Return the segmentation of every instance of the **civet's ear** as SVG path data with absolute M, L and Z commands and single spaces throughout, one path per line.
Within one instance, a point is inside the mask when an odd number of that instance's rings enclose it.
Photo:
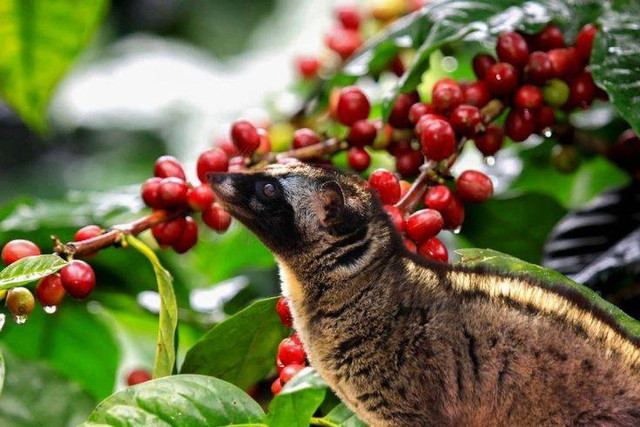
M 320 191 L 320 212 L 318 212 L 320 221 L 323 226 L 328 227 L 333 225 L 340 221 L 345 207 L 345 199 L 343 191 L 338 182 L 332 180 L 322 184 Z

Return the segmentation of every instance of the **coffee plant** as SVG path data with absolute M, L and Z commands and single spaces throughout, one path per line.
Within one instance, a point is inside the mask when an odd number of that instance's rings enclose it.
M 36 391 L 26 384 L 30 375 L 43 377 L 43 403 L 51 390 L 69 397 L 66 411 L 43 410 L 55 423 L 120 424 L 353 426 L 363 424 L 329 390 L 307 361 L 305 350 L 294 330 L 287 300 L 272 286 L 240 290 L 228 281 L 212 289 L 236 289 L 224 299 L 222 315 L 214 319 L 192 308 L 184 287 L 185 264 L 198 264 L 201 272 L 221 281 L 260 264 L 259 281 L 270 280 L 273 261 L 263 248 L 238 227 L 216 199 L 206 180 L 211 174 L 257 170 L 274 163 L 309 162 L 361 175 L 378 195 L 409 250 L 437 262 L 450 263 L 455 250 L 468 265 L 480 262 L 504 269 L 519 269 L 542 279 L 569 280 L 527 262 L 540 262 L 592 287 L 637 318 L 640 292 L 638 277 L 638 181 L 640 177 L 640 5 L 635 1 L 558 0 L 546 1 L 379 0 L 371 3 L 336 7 L 333 26 L 326 32 L 324 53 L 294 58 L 298 79 L 286 92 L 298 99 L 295 111 L 287 115 L 275 108 L 268 120 L 239 118 L 190 165 L 166 154 L 157 158 L 135 196 L 114 194 L 76 200 L 74 208 L 16 203 L 0 210 L 0 235 L 2 248 L 0 342 L 8 365 L 0 364 L 1 420 L 9 424 L 36 424 L 46 418 L 12 412 L 8 398 L 22 400 L 26 413 L 38 411 L 28 400 Z M 3 51 L 0 55 L 0 89 L 5 102 L 36 132 L 47 133 L 46 109 L 51 92 L 105 14 L 106 1 L 15 2 L 0 12 Z M 150 262 L 157 290 L 151 310 L 125 294 L 152 290 L 147 272 L 139 273 L 136 251 Z M 59 40 L 47 40 L 30 22 L 50 32 L 65 31 L 65 15 L 78 33 Z M 120 196 L 143 201 L 145 209 L 115 202 Z M 124 280 L 144 284 L 113 292 L 113 283 Z M 464 249 L 469 246 L 489 247 L 520 257 L 524 262 L 492 250 Z M 48 221 L 57 209 L 73 221 Z M 177 285 L 162 261 L 168 261 L 175 270 Z M 156 335 L 155 346 L 148 344 L 149 332 Z M 213 239 L 205 228 L 224 235 Z M 523 170 L 507 175 L 515 163 Z M 179 261 L 170 252 L 189 255 Z M 41 235 L 52 234 L 49 244 Z

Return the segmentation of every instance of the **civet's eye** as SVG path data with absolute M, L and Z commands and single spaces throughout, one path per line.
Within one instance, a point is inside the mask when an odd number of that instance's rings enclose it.
M 263 193 L 266 197 L 271 198 L 275 196 L 276 194 L 276 188 L 273 184 L 269 183 L 268 183 L 263 186 Z
M 276 183 L 266 182 L 258 182 L 256 185 L 256 192 L 259 198 L 264 200 L 268 200 L 276 198 L 278 194 L 278 189 Z

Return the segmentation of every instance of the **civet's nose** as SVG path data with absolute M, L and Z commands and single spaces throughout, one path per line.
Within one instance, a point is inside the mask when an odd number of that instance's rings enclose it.
M 229 179 L 229 174 L 225 172 L 209 172 L 206 177 L 208 182 L 213 186 L 220 185 L 222 185 L 225 181 Z

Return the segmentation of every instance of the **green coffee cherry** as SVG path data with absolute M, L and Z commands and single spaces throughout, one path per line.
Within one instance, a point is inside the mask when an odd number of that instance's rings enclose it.
M 551 157 L 552 163 L 559 172 L 566 173 L 572 173 L 577 169 L 580 163 L 580 156 L 575 146 L 567 145 L 555 145 L 552 150 Z
M 551 79 L 547 84 L 542 90 L 545 103 L 552 107 L 559 107 L 565 104 L 569 97 L 570 91 L 569 87 L 563 80 L 557 79 Z
M 35 307 L 35 300 L 33 295 L 27 288 L 21 287 L 16 287 L 8 291 L 6 298 L 6 304 L 17 323 L 24 323 Z

